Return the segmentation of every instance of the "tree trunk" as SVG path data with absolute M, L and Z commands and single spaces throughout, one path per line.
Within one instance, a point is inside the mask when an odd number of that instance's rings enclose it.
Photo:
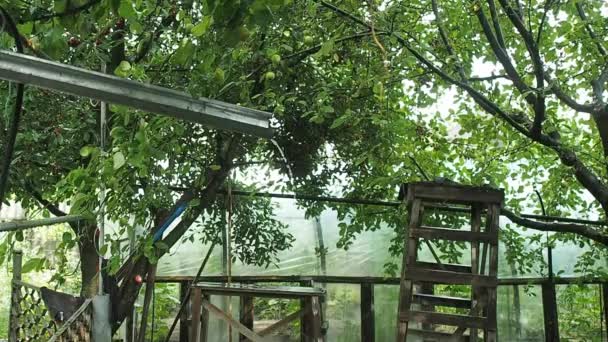
M 81 296 L 86 297 L 91 297 L 97 294 L 98 290 L 99 258 L 95 241 L 96 225 L 85 225 L 79 233 L 79 247 L 80 259 L 81 281 Z

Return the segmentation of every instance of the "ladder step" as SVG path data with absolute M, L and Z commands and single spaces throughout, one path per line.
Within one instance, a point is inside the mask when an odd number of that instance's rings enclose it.
M 432 312 L 409 310 L 411 311 L 405 312 L 400 314 L 399 318 L 401 322 L 416 322 L 426 324 L 435 324 L 446 325 L 469 328 L 476 328 L 480 329 L 487 328 L 488 320 L 482 317 L 469 316 L 465 315 L 448 314 Z
M 408 184 L 407 190 L 407 201 L 411 200 L 415 198 L 427 200 L 435 202 L 449 202 L 469 204 L 474 203 L 488 203 L 499 204 L 503 202 L 504 198 L 504 191 L 485 187 L 473 187 L 460 185 L 442 184 L 435 182 L 420 182 Z
M 444 341 L 453 336 L 452 333 L 436 331 L 425 330 L 415 329 L 408 328 L 408 335 L 410 335 L 425 338 L 431 339 L 435 339 L 440 341 Z M 465 334 L 460 340 L 461 341 L 466 342 L 470 341 L 470 336 Z
M 442 239 L 456 241 L 465 241 L 497 243 L 497 234 L 494 232 L 475 232 L 460 230 L 437 228 L 436 227 L 420 226 L 422 227 L 410 229 L 410 236 L 415 238 L 436 239 Z
M 405 278 L 417 282 L 429 282 L 443 284 L 468 285 L 483 287 L 497 287 L 497 281 L 496 277 L 455 272 L 439 270 L 432 270 L 414 267 L 409 267 L 406 271 Z
M 422 268 L 449 271 L 463 273 L 472 273 L 472 267 L 470 266 L 442 263 L 440 267 L 440 265 L 434 262 L 427 262 L 417 261 L 413 266 L 417 268 Z
M 426 294 L 414 294 L 413 299 L 413 303 L 427 305 L 431 305 L 449 307 L 471 309 L 471 300 L 463 298 L 445 296 L 441 296 Z

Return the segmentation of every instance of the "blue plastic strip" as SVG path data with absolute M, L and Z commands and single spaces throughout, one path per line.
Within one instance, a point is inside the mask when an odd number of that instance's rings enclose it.
M 185 211 L 188 206 L 189 201 L 185 201 L 180 205 L 176 208 L 176 209 L 165 221 L 158 231 L 155 233 L 153 241 L 155 242 L 161 239 L 166 229 Z

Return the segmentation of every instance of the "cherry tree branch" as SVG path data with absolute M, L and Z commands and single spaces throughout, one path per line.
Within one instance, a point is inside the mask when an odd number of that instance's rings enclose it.
M 571 223 L 567 223 L 541 222 L 524 218 L 505 208 L 501 208 L 501 214 L 503 214 L 513 222 L 519 225 L 529 228 L 541 231 L 547 231 L 565 233 L 573 233 L 582 236 L 608 247 L 608 234 L 600 230 L 583 225 Z

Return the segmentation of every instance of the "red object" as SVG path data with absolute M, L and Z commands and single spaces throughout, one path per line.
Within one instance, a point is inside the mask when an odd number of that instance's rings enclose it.
M 136 274 L 138 275 L 135 275 L 134 279 L 137 284 L 142 284 L 143 280 L 141 276 L 142 275 Z
M 68 42 L 68 45 L 71 47 L 77 47 L 81 43 L 79 39 L 76 37 L 71 37 Z
M 124 18 L 120 18 L 116 23 L 116 27 L 119 29 L 124 29 L 125 25 L 125 21 Z

